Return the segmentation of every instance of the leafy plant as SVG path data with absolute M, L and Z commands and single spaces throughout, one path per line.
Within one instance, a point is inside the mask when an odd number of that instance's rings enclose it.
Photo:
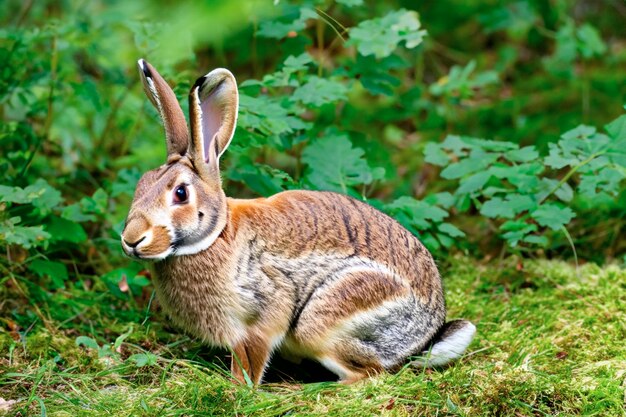
M 454 246 L 458 239 L 465 237 L 465 233 L 452 224 L 444 221 L 449 215 L 447 210 L 451 207 L 454 200 L 452 195 L 448 193 L 438 193 L 430 196 L 422 201 L 409 197 L 401 197 L 384 206 L 384 210 L 392 215 L 404 226 L 419 237 L 426 246 L 433 251 L 437 251 L 443 248 L 449 248 Z
M 561 135 L 560 140 L 550 146 L 549 155 L 542 158 L 534 146 L 521 147 L 511 142 L 500 142 L 468 137 L 449 136 L 440 144 L 429 143 L 426 148 L 426 161 L 444 167 L 441 173 L 442 178 L 459 181 L 454 195 L 456 207 L 464 213 L 475 206 L 484 217 L 497 221 L 501 237 L 511 246 L 526 245 L 547 246 L 549 242 L 544 230 L 561 230 L 570 238 L 566 227 L 577 215 L 568 205 L 574 198 L 597 199 L 615 198 L 623 185 L 626 174 L 626 116 L 622 116 L 606 126 L 607 135 L 599 133 L 595 128 L 582 125 Z M 559 179 L 558 174 L 564 168 L 566 173 Z
M 360 55 L 364 56 L 373 55 L 377 58 L 384 58 L 392 54 L 401 42 L 404 42 L 406 48 L 414 48 L 421 44 L 426 34 L 426 30 L 421 30 L 421 25 L 418 14 L 414 11 L 408 11 L 404 9 L 390 12 L 383 17 L 366 20 L 350 30 L 350 39 L 346 45 L 355 45 Z
M 63 213 L 68 207 L 62 208 L 61 204 L 63 200 L 59 191 L 51 187 L 46 181 L 39 179 L 34 183 L 24 188 L 0 185 L 0 202 L 4 203 L 0 207 L 0 237 L 9 244 L 18 245 L 26 249 L 37 247 L 45 248 L 52 242 L 65 242 L 78 243 L 85 240 L 87 236 L 80 224 L 68 219 Z M 75 217 L 83 213 L 82 208 L 77 208 Z

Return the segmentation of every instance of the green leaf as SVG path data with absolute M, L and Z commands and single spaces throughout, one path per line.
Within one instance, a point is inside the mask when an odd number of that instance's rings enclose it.
M 543 173 L 544 167 L 540 162 L 535 162 L 533 163 L 527 163 L 511 166 L 503 164 L 497 163 L 490 167 L 488 171 L 494 176 L 507 181 L 518 189 L 526 193 L 534 193 L 540 186 L 539 174 Z
M 536 202 L 528 195 L 514 194 L 508 194 L 505 198 L 495 197 L 484 203 L 480 210 L 480 213 L 491 218 L 512 218 L 519 213 L 533 208 L 536 206 Z
M 541 190 L 536 195 L 537 200 L 540 201 L 544 199 L 546 195 L 554 189 L 560 182 L 557 180 L 546 178 L 541 178 Z M 555 194 L 561 201 L 565 202 L 569 202 L 573 199 L 573 195 L 574 191 L 570 185 L 564 182 L 555 192 Z
M 276 136 L 289 133 L 293 133 L 295 130 L 306 129 L 311 126 L 309 123 L 305 123 L 302 119 L 294 115 L 294 109 L 288 109 L 283 106 L 280 101 L 274 98 L 263 95 L 255 98 L 241 93 L 240 98 L 240 107 L 237 131 L 249 130 L 258 132 L 262 137 L 271 136 Z M 248 146 L 264 146 L 266 142 L 252 143 L 245 141 Z M 238 135 L 242 135 L 241 131 Z
M 474 149 L 469 157 L 462 159 L 458 162 L 448 165 L 441 173 L 442 178 L 453 179 L 460 178 L 473 173 L 486 170 L 485 169 L 499 158 L 497 154 L 487 153 L 480 149 Z
M 447 192 L 442 192 L 440 193 L 430 194 L 423 199 L 423 201 L 429 204 L 433 205 L 437 205 L 443 207 L 444 209 L 448 209 L 453 206 L 455 201 L 455 197 L 451 193 Z
M 561 138 L 566 140 L 577 139 L 587 139 L 591 137 L 596 134 L 597 130 L 595 127 L 586 125 L 580 125 L 566 132 L 561 135 Z
M 485 216 L 492 218 L 502 217 L 503 218 L 512 218 L 516 215 L 514 211 L 510 204 L 506 204 L 503 198 L 495 197 L 490 200 L 484 203 L 480 209 L 480 213 Z
M 245 182 L 248 187 L 257 193 L 263 196 L 269 196 L 290 188 L 295 188 L 295 183 L 291 176 L 285 172 L 263 164 L 255 164 L 250 161 L 235 169 L 230 178 L 233 180 Z
M 470 150 L 476 147 L 475 146 L 471 138 L 462 136 L 454 135 L 448 135 L 444 140 L 440 147 L 451 151 L 455 155 L 460 157 L 466 155 L 465 150 Z
M 131 169 L 123 169 L 118 172 L 116 176 L 115 180 L 111 186 L 111 196 L 116 197 L 120 195 L 127 195 L 132 197 L 135 191 L 136 186 L 142 174 L 136 167 Z
M 82 199 L 80 204 L 84 206 L 85 211 L 101 215 L 107 213 L 108 201 L 108 194 L 104 189 L 100 188 L 94 192 L 94 193 L 91 197 L 87 197 Z
M 431 220 L 438 223 L 448 216 L 448 213 L 444 210 L 438 207 L 429 204 L 423 201 L 417 200 L 410 197 L 404 196 L 395 200 L 386 206 L 388 210 L 402 210 L 406 212 L 416 219 L 424 219 Z
M 517 162 L 528 162 L 535 161 L 539 157 L 539 153 L 537 151 L 534 146 L 527 146 L 516 150 L 512 150 L 505 153 L 505 158 L 510 161 Z
M 528 243 L 530 243 L 535 244 L 542 247 L 546 247 L 548 245 L 548 241 L 547 237 L 538 235 L 528 235 L 521 240 Z
M 150 283 L 149 279 L 142 275 L 132 275 L 127 277 L 127 282 L 130 288 L 132 293 L 136 295 L 141 293 L 141 288 L 148 286 Z
M 348 7 L 360 6 L 363 5 L 363 0 L 336 0 L 338 4 L 339 3 L 342 4 Z
M 434 165 L 440 166 L 444 166 L 448 164 L 450 160 L 450 157 L 443 150 L 441 145 L 435 143 L 429 142 L 425 147 L 424 153 L 425 157 L 425 161 Z
M 384 176 L 384 170 L 371 168 L 364 157 L 365 153 L 361 148 L 354 148 L 347 135 L 334 132 L 313 141 L 304 149 L 301 160 L 308 165 L 305 176 L 306 181 L 317 189 L 348 193 L 349 189 L 357 185 L 369 183 Z
M 544 159 L 545 164 L 556 169 L 560 169 L 566 166 L 574 167 L 584 161 L 586 162 L 601 155 L 607 151 L 611 144 L 611 140 L 608 136 L 597 133 L 595 128 L 588 126 L 582 125 L 563 134 L 557 144 L 549 144 L 550 151 L 549 156 Z
M 502 237 L 506 239 L 509 244 L 514 247 L 529 234 L 537 230 L 537 226 L 534 224 L 529 224 L 523 221 L 511 220 L 507 221 L 500 226 L 500 231 L 505 232 Z
M 621 184 L 626 177 L 626 171 L 607 167 L 606 167 L 597 173 L 589 173 L 581 176 L 581 179 L 577 190 L 584 196 L 591 198 L 595 198 L 600 191 L 615 196 L 617 196 L 622 189 Z
M 418 236 L 418 237 L 421 241 L 431 252 L 435 252 L 439 250 L 440 250 L 441 246 L 442 246 L 438 239 L 431 233 L 423 233 Z
M 283 62 L 282 69 L 270 74 L 265 75 L 262 81 L 254 80 L 245 80 L 240 86 L 240 88 L 244 88 L 252 86 L 281 87 L 296 87 L 300 86 L 300 82 L 297 77 L 293 77 L 294 74 L 308 70 L 309 64 L 315 62 L 309 53 L 305 52 L 297 56 L 291 55 Z
M 579 41 L 579 47 L 581 54 L 584 58 L 589 58 L 602 55 L 606 52 L 607 48 L 595 27 L 588 23 L 585 23 L 577 29 L 576 34 Z
M 38 209 L 39 213 L 44 216 L 49 213 L 60 204 L 63 200 L 59 191 L 53 188 L 43 179 L 39 179 L 34 183 L 24 188 L 16 187 L 0 186 L 0 201 L 16 204 L 31 204 Z
M 117 337 L 114 343 L 113 348 L 116 350 L 121 347 L 122 343 L 132 334 L 133 330 L 133 326 L 131 325 L 128 330 L 124 333 Z
M 495 152 L 504 152 L 518 149 L 519 145 L 511 142 L 490 140 L 483 139 L 471 137 L 462 137 L 462 140 L 466 143 L 472 148 L 479 148 L 484 151 Z
M 64 241 L 74 243 L 80 243 L 86 241 L 88 236 L 82 226 L 77 223 L 58 216 L 49 216 L 45 224 L 45 229 L 50 235 L 50 241 Z
M 48 276 L 52 281 L 52 289 L 65 288 L 64 282 L 68 279 L 68 274 L 67 267 L 63 263 L 41 259 L 36 259 L 29 263 L 28 268 L 40 277 Z
M 446 234 L 438 233 L 434 234 L 441 244 L 442 247 L 448 248 L 452 247 L 457 240 L 453 239 L 453 238 Z
M 544 64 L 549 71 L 555 74 L 571 77 L 573 64 L 578 55 L 578 42 L 576 38 L 574 24 L 572 20 L 567 20 L 557 31 L 555 39 L 556 46 L 553 55 L 544 60 Z
M 405 46 L 410 49 L 419 45 L 426 34 L 426 30 L 420 30 L 421 25 L 418 14 L 414 11 L 408 11 L 404 9 L 390 12 L 386 16 L 360 22 L 356 27 L 349 30 L 350 38 L 345 45 L 354 45 L 360 54 L 364 56 L 373 55 L 377 58 L 382 58 L 390 55 L 397 47 L 401 42 L 405 42 Z
M 559 207 L 558 205 L 551 203 L 547 203 L 538 207 L 535 211 L 531 212 L 531 216 L 535 219 L 540 226 L 547 227 L 553 230 L 558 230 L 563 226 L 567 225 L 575 217 L 575 213 L 568 207 Z
M 84 347 L 95 349 L 99 351 L 100 347 L 96 341 L 92 338 L 85 336 L 78 336 L 75 341 L 76 346 L 86 346 Z
M 569 165 L 571 166 L 576 165 L 579 161 L 577 157 L 570 156 L 566 157 L 563 155 L 561 149 L 555 144 L 549 143 L 549 155 L 544 159 L 544 163 L 548 166 L 556 169 L 560 169 L 564 167 Z
M 309 65 L 314 62 L 313 58 L 308 52 L 304 52 L 297 56 L 291 55 L 286 58 L 283 64 L 282 71 L 289 74 L 301 71 L 307 70 Z
M 352 79 L 357 79 L 362 83 L 363 87 L 373 94 L 382 94 L 390 96 L 394 95 L 394 88 L 400 86 L 403 82 L 393 74 L 394 70 L 405 68 L 409 66 L 408 62 L 402 58 L 396 55 L 391 55 L 381 59 L 377 59 L 372 56 L 365 56 L 358 54 L 354 63 L 347 70 L 339 69 L 336 74 L 345 75 Z
M 146 278 L 138 274 L 143 269 L 142 265 L 136 262 L 133 262 L 126 267 L 113 270 L 103 275 L 102 280 L 107 286 L 110 292 L 117 297 L 123 299 L 129 298 L 127 297 L 129 296 L 120 290 L 120 284 L 124 278 L 125 279 L 130 288 L 131 292 L 134 294 L 140 293 L 140 288 L 148 284 L 149 282 Z
M 476 90 L 499 81 L 498 74 L 494 71 L 487 71 L 479 72 L 474 74 L 474 70 L 476 66 L 475 61 L 470 61 L 465 67 L 453 66 L 447 75 L 440 78 L 437 82 L 430 85 L 429 91 L 436 96 L 447 96 L 455 99 L 462 98 L 469 98 L 473 96 Z
M 307 7 L 302 7 L 297 18 L 287 21 L 266 20 L 259 25 L 259 29 L 256 34 L 258 36 L 268 38 L 281 39 L 287 37 L 290 32 L 298 32 L 302 30 L 306 27 L 306 20 L 313 18 L 317 18 L 317 15 L 314 10 Z
M 3 240 L 8 244 L 12 244 L 20 246 L 26 249 L 29 249 L 33 247 L 46 246 L 52 236 L 44 230 L 43 226 L 19 226 L 21 219 L 20 217 L 12 217 L 0 223 L 0 241 Z
M 108 195 L 104 189 L 100 188 L 90 197 L 85 197 L 80 200 L 80 202 L 65 207 L 62 211 L 62 217 L 73 222 L 96 221 L 98 217 L 104 216 L 107 212 L 108 206 Z
M 127 361 L 133 362 L 136 367 L 151 366 L 156 365 L 158 357 L 151 353 L 148 352 L 144 353 L 134 354 L 128 357 Z
M 455 226 L 449 223 L 441 223 L 438 227 L 439 231 L 443 232 L 452 237 L 464 237 L 465 233 L 463 232 Z
M 621 141 L 626 141 L 626 115 L 622 115 L 605 126 L 605 128 L 608 133 L 614 140 Z
M 92 214 L 88 214 L 84 213 L 83 209 L 79 203 L 75 203 L 67 206 L 63 208 L 62 213 L 62 218 L 63 218 L 71 222 L 77 222 L 96 221 L 96 217 Z
M 310 76 L 308 82 L 294 91 L 290 99 L 295 102 L 300 102 L 306 105 L 310 105 L 314 107 L 319 107 L 325 104 L 346 99 L 347 88 L 346 88 L 345 84 L 315 76 Z
M 513 38 L 519 38 L 524 36 L 535 23 L 539 17 L 533 6 L 526 2 L 517 1 L 510 4 L 504 4 L 484 9 L 487 10 L 478 16 L 478 20 L 485 28 L 486 33 L 491 33 L 502 30 L 506 30 Z
M 483 187 L 491 177 L 491 173 L 488 171 L 482 171 L 465 178 L 461 180 L 460 185 L 456 192 L 457 195 L 470 194 L 474 192 L 483 188 Z

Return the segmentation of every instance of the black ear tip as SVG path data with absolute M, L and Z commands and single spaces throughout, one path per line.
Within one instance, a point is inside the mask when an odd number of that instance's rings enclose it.
M 145 77 L 150 78 L 152 78 L 152 75 L 150 70 L 149 65 L 144 59 L 139 59 L 138 61 L 138 65 L 141 70 L 145 76 Z
M 207 78 L 207 76 L 206 75 L 197 79 L 194 84 L 192 88 L 192 90 L 196 88 L 201 88 Z

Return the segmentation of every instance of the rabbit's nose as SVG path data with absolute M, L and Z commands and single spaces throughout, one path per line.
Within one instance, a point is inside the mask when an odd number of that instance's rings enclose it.
M 124 238 L 124 243 L 131 248 L 134 248 L 138 246 L 141 242 L 145 240 L 146 236 L 144 236 L 134 242 L 130 242 Z

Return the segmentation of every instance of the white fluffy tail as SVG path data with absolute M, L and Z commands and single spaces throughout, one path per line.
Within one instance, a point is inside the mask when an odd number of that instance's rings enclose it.
M 422 353 L 422 357 L 412 362 L 413 365 L 424 367 L 435 367 L 444 365 L 461 357 L 473 339 L 476 332 L 476 326 L 467 320 L 454 320 L 445 324 L 432 342 L 430 348 Z

